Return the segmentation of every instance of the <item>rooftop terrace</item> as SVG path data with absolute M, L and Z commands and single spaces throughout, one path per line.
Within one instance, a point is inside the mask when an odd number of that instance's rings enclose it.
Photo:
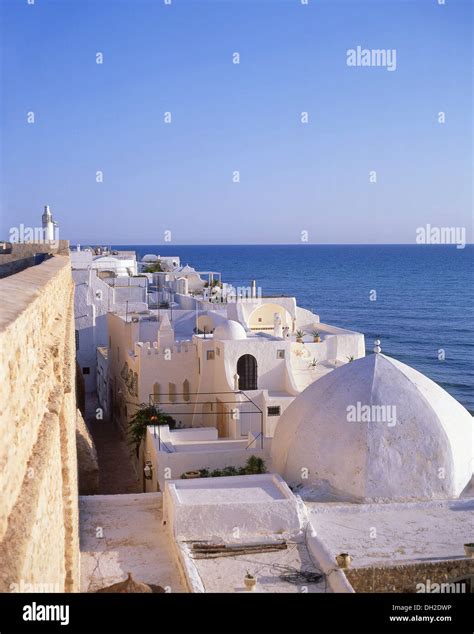
M 311 523 L 320 538 L 334 555 L 343 552 L 349 552 L 353 558 L 352 568 L 409 563 L 421 563 L 461 559 L 465 558 L 463 543 L 472 542 L 473 527 L 474 497 L 452 501 L 409 503 L 371 504 L 343 504 L 304 502 L 310 513 Z
M 157 493 L 85 496 L 80 498 L 81 580 L 82 592 L 94 591 L 124 580 L 130 571 L 136 581 L 168 587 L 170 592 L 184 592 L 185 590 L 180 577 L 168 535 L 162 524 L 161 494 Z M 97 535 L 97 526 L 102 528 L 103 536 Z

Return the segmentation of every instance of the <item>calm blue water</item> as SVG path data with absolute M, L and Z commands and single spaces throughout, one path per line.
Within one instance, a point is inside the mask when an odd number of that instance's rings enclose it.
M 372 351 L 374 338 L 380 334 L 383 352 L 419 370 L 440 384 L 466 407 L 474 413 L 474 377 L 473 244 L 461 250 L 449 245 L 438 246 L 426 245 L 302 245 L 188 246 L 152 246 L 130 245 L 118 247 L 136 250 L 139 258 L 148 253 L 180 256 L 182 264 L 188 263 L 199 270 L 213 270 L 222 272 L 223 280 L 237 286 L 247 286 L 253 278 L 265 294 L 295 295 L 299 305 L 320 315 L 321 321 L 365 333 L 367 350 Z M 438 349 L 445 349 L 446 361 L 438 361 Z M 369 293 L 373 288 L 377 293 L 376 301 L 369 301 Z

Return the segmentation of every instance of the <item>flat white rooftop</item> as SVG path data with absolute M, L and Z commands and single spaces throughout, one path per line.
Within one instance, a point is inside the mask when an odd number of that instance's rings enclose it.
M 211 489 L 207 488 L 203 484 L 203 480 L 189 481 L 189 485 L 185 488 L 176 487 L 177 497 L 180 503 L 193 505 L 210 504 L 214 505 L 244 503 L 262 503 L 271 502 L 277 500 L 284 500 L 286 496 L 283 493 L 273 480 L 266 480 L 258 482 L 250 481 L 235 482 L 237 476 L 227 478 L 223 477 L 214 479 L 216 483 Z
M 319 537 L 334 556 L 341 552 L 349 552 L 353 557 L 352 567 L 361 567 L 433 562 L 465 558 L 463 543 L 473 542 L 474 526 L 474 498 L 451 501 L 381 504 L 340 504 L 304 502 L 310 513 L 310 520 Z
M 301 505 L 286 484 L 278 474 L 267 474 L 175 480 L 166 482 L 164 497 L 164 517 L 171 532 L 176 540 L 206 540 L 219 538 L 227 542 L 254 539 L 259 541 L 272 540 L 277 535 L 295 535 L 301 532 Z M 236 534 L 235 527 L 239 528 Z
M 307 573 L 314 575 L 319 573 L 308 549 L 300 503 L 279 475 L 267 474 L 171 481 L 166 484 L 164 499 L 167 525 L 177 544 L 177 551 L 193 591 L 206 592 L 245 592 L 244 577 L 248 570 L 258 577 L 257 592 L 330 592 L 324 576 L 308 581 Z M 199 556 L 195 546 L 210 545 L 237 549 L 237 553 L 227 550 L 224 557 L 212 552 Z M 284 547 L 270 550 L 276 544 Z
M 324 577 L 318 582 L 309 583 L 304 577 L 295 576 L 302 572 L 316 573 L 321 572 L 315 566 L 303 539 L 297 542 L 289 542 L 287 550 L 264 553 L 254 553 L 240 556 L 204 559 L 192 559 L 192 563 L 198 574 L 206 592 L 212 593 L 216 592 L 238 593 L 245 592 L 243 580 L 247 570 L 258 577 L 256 592 L 261 593 L 331 593 L 330 588 Z
M 221 451 L 230 452 L 234 450 L 245 450 L 249 444 L 249 440 L 219 439 L 217 428 L 213 426 L 205 427 L 196 427 L 170 430 L 166 424 L 162 426 L 149 426 L 148 431 L 150 438 L 154 444 L 157 451 L 165 451 L 168 453 L 183 452 L 181 453 L 200 452 L 217 452 Z
M 171 592 L 185 592 L 177 567 L 169 536 L 162 524 L 162 495 L 159 493 L 84 496 L 80 498 L 81 592 L 92 592 L 126 579 L 127 573 L 131 572 L 135 580 L 161 586 Z

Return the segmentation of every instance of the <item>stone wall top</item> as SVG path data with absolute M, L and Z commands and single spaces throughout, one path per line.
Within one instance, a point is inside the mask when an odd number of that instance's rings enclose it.
M 69 257 L 63 256 L 56 256 L 45 261 L 39 265 L 31 267 L 5 278 L 0 279 L 0 333 L 4 331 L 8 326 L 12 322 L 40 295 L 41 289 L 47 285 L 55 276 L 63 272 L 67 275 L 70 270 L 70 261 Z
M 57 240 L 59 241 L 45 242 L 41 243 L 33 242 L 11 243 L 12 253 L 4 254 L 0 254 L 0 264 L 6 263 L 20 259 L 26 258 L 38 253 L 49 253 L 61 255 L 69 255 L 69 240 Z

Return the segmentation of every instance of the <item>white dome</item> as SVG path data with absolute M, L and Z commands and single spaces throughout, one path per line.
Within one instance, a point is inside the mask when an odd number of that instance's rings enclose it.
M 154 254 L 147 254 L 142 258 L 141 262 L 155 262 L 159 260 L 159 256 L 158 256 Z
M 214 331 L 214 338 L 222 340 L 239 340 L 246 339 L 246 334 L 245 330 L 241 324 L 235 321 L 231 320 L 227 320 L 217 326 Z
M 382 354 L 371 354 L 339 368 L 320 378 L 303 391 L 286 410 L 278 423 L 272 446 L 273 469 L 280 473 L 290 484 L 304 484 L 338 496 L 368 501 L 379 500 L 439 499 L 459 496 L 470 481 L 473 468 L 473 418 L 465 408 L 438 385 L 414 369 Z
M 197 318 L 197 326 L 201 332 L 205 330 L 209 333 L 213 332 L 218 325 L 228 322 L 226 318 L 216 312 L 212 311 L 201 311 Z

